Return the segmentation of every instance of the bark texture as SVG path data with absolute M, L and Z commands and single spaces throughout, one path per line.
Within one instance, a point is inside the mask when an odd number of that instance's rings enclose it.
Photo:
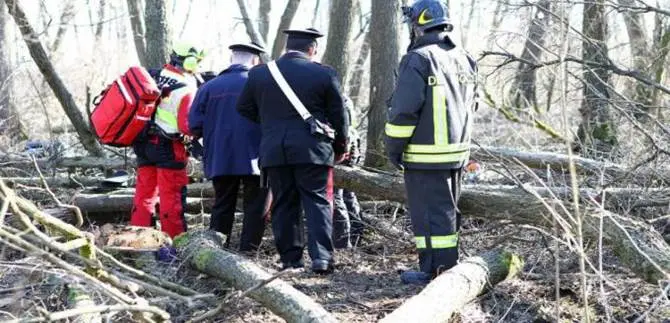
M 384 127 L 387 120 L 388 103 L 394 89 L 399 58 L 399 44 L 398 37 L 400 24 L 399 19 L 400 5 L 399 1 L 385 1 L 377 0 L 372 2 L 372 13 L 370 30 L 374 31 L 370 40 L 371 51 L 370 82 L 370 106 L 368 116 L 367 140 L 365 162 L 365 166 L 381 168 L 387 164 L 383 142 Z
M 172 33 L 168 7 L 168 0 L 145 0 L 145 10 L 144 14 L 145 30 L 145 36 L 144 36 L 146 47 L 145 56 L 146 54 L 146 67 L 151 68 L 160 68 L 169 61 L 169 56 L 171 49 L 171 37 Z
M 609 87 L 610 71 L 603 67 L 609 64 L 607 40 L 608 39 L 606 9 L 604 0 L 597 0 L 584 3 L 583 16 L 583 27 L 582 54 L 584 62 L 583 69 L 583 99 L 580 111 L 582 119 L 578 129 L 576 141 L 576 149 L 586 156 L 601 159 L 609 158 L 617 143 L 617 129 L 609 106 L 610 100 Z
M 354 0 L 340 0 L 336 1 L 331 1 L 330 13 L 330 17 L 337 17 L 337 19 L 330 19 L 327 40 L 327 47 L 322 60 L 323 63 L 331 66 L 337 71 L 340 84 L 345 85 L 348 77 L 350 46 L 350 41 L 354 19 Z
M 7 23 L 9 16 L 6 11 L 4 0 L 0 0 L 0 136 L 4 136 L 9 140 L 10 146 L 19 136 L 21 131 L 20 127 L 19 116 L 16 112 L 15 107 L 13 104 L 11 95 L 12 89 L 12 69 L 10 60 L 11 54 L 9 48 L 9 27 Z
M 265 280 L 269 279 L 272 275 L 250 260 L 224 250 L 222 236 L 209 231 L 191 231 L 176 237 L 174 243 L 179 255 L 185 259 L 189 259 L 190 266 L 202 272 L 225 281 L 237 290 L 245 291 Z M 338 322 L 335 318 L 311 298 L 280 279 L 277 279 L 249 293 L 247 296 L 257 301 L 274 313 L 288 322 Z
M 102 148 L 95 138 L 74 99 L 71 93 L 66 87 L 62 80 L 56 71 L 37 35 L 27 18 L 25 13 L 20 5 L 19 0 L 4 0 L 7 6 L 22 34 L 31 56 L 45 79 L 56 96 L 66 114 L 76 130 L 79 138 L 85 149 L 91 154 L 95 156 L 104 156 Z
M 541 60 L 542 53 L 551 16 L 550 12 L 551 8 L 551 1 L 547 0 L 537 2 L 535 14 L 530 23 L 525 44 L 521 56 L 522 60 L 536 63 Z M 511 91 L 511 96 L 514 106 L 521 108 L 533 107 L 537 107 L 536 87 L 537 85 L 537 69 L 524 63 L 520 63 Z
M 133 204 L 133 195 L 119 195 L 113 194 L 109 195 L 101 194 L 79 194 L 73 197 L 72 204 L 80 208 L 83 214 L 93 213 L 91 214 L 107 213 L 123 213 L 128 214 L 131 212 Z M 213 199 L 187 198 L 185 212 L 191 213 L 210 212 L 213 205 Z
M 380 323 L 432 322 L 448 322 L 453 313 L 460 309 L 493 286 L 516 275 L 523 267 L 523 261 L 517 256 L 501 250 L 491 250 L 479 256 L 467 258 L 451 269 L 443 273 L 436 278 L 417 295 L 404 302 L 401 306 L 381 320 Z
M 297 12 L 301 0 L 289 0 L 284 10 L 280 20 L 274 40 L 272 51 L 272 59 L 275 59 L 281 56 L 284 51 L 286 43 L 286 36 L 283 32 L 283 30 L 291 28 L 291 24 Z
M 268 39 L 270 23 L 270 14 L 272 9 L 272 5 L 271 0 L 260 0 L 259 11 L 259 32 L 265 44 L 268 44 Z
M 148 66 L 149 63 L 147 59 L 147 52 L 145 40 L 145 30 L 144 17 L 142 13 L 142 8 L 143 0 L 126 0 L 131 28 L 132 29 L 133 39 L 138 58 L 142 66 Z
M 365 73 L 365 65 L 370 55 L 370 39 L 371 35 L 370 31 L 366 31 L 363 42 L 358 52 L 358 56 L 351 72 L 351 76 L 349 80 L 349 96 L 352 101 L 354 107 L 360 111 L 361 109 L 362 99 L 363 77 Z

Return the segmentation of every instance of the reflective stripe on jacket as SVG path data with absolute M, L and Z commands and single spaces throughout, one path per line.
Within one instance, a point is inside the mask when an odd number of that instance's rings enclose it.
M 168 135 L 185 134 L 189 135 L 188 118 L 189 110 L 197 90 L 195 78 L 188 74 L 184 74 L 170 65 L 165 65 L 158 76 L 157 81 L 160 88 L 173 86 L 181 83 L 185 86 L 180 86 L 170 92 L 168 96 L 161 99 L 160 103 L 156 110 L 154 122 L 159 127 Z
M 476 63 L 465 50 L 455 46 L 444 32 L 433 32 L 425 35 L 418 39 L 401 61 L 397 83 L 391 102 L 388 121 L 385 127 L 386 147 L 390 155 L 403 154 L 403 162 L 407 168 L 422 169 L 449 169 L 463 167 L 469 158 L 469 146 L 474 114 L 477 108 L 477 68 Z

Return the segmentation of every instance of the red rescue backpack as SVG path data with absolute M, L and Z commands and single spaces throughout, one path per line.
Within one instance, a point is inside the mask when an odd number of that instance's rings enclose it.
M 126 147 L 132 145 L 136 138 L 143 130 L 152 117 L 156 109 L 157 102 L 160 97 L 161 92 L 156 83 L 147 70 L 141 67 L 134 66 L 129 69 L 106 88 L 93 102 L 96 107 L 89 116 L 92 129 L 102 144 L 118 147 Z

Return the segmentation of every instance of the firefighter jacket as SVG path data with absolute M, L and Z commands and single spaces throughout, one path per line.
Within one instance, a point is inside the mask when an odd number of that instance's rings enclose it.
M 215 78 L 207 82 L 198 90 L 190 112 L 189 123 L 191 131 L 194 135 L 203 137 L 204 147 L 203 163 L 206 177 L 210 179 L 214 177 L 226 175 L 259 175 L 258 159 L 261 136 L 260 125 L 241 116 L 236 109 L 236 104 L 239 96 L 247 81 L 249 68 L 243 65 L 232 65 Z
M 177 136 L 181 134 L 189 135 L 188 118 L 189 110 L 197 89 L 195 78 L 189 74 L 182 72 L 171 65 L 167 64 L 160 72 L 156 78 L 158 87 L 167 92 L 162 98 L 156 110 L 154 122 L 163 132 L 169 136 Z
M 469 158 L 469 146 L 474 114 L 477 108 L 477 64 L 467 52 L 454 44 L 444 32 L 431 32 L 416 39 L 402 59 L 400 64 L 397 82 L 390 104 L 389 119 L 385 127 L 387 153 L 392 157 L 402 155 L 402 163 L 406 169 L 451 169 L 463 167 Z

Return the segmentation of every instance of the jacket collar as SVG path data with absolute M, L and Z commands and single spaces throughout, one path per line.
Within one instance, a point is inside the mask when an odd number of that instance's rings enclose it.
M 231 65 L 222 71 L 219 75 L 226 73 L 232 72 L 249 71 L 250 69 L 248 66 L 240 64 L 235 64 Z
M 185 73 L 181 70 L 174 66 L 170 64 L 165 64 L 163 68 L 169 71 L 183 76 Z
M 287 52 L 281 56 L 282 60 L 283 58 L 290 59 L 302 59 L 309 60 L 309 58 L 305 53 L 297 51 L 289 51 L 291 52 Z
M 447 32 L 442 31 L 440 32 L 429 32 L 418 38 L 409 46 L 408 50 L 411 50 L 430 45 L 443 43 L 451 49 L 457 47 L 449 37 Z

